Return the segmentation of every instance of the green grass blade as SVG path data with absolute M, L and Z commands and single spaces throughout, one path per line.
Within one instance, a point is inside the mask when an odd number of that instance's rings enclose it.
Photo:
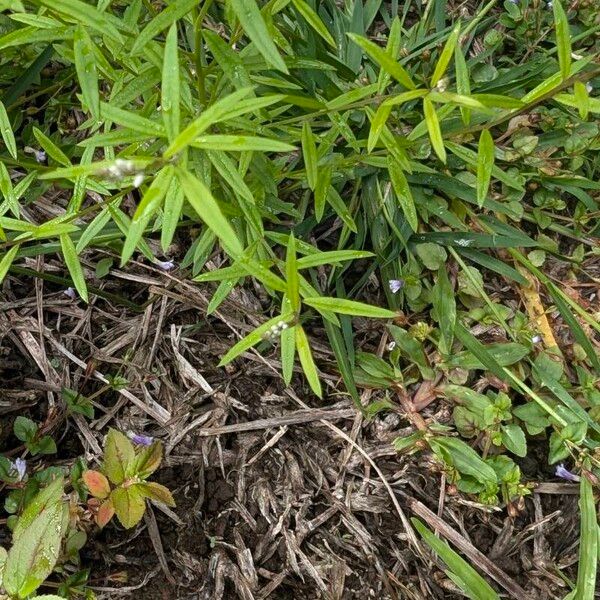
M 74 285 L 81 298 L 87 303 L 89 301 L 87 287 L 83 270 L 80 262 L 73 242 L 71 238 L 68 234 L 62 234 L 60 237 L 60 241 L 63 257 Z
M 449 567 L 449 572 L 457 577 L 452 579 L 461 587 L 466 595 L 473 600 L 500 600 L 500 596 L 497 593 L 476 570 L 451 548 L 447 542 L 441 540 L 437 537 L 417 518 L 412 518 L 411 520 L 415 528 L 419 533 L 427 544 L 444 562 Z
M 289 72 L 269 32 L 255 0 L 230 0 L 232 8 L 240 22 L 241 26 L 268 64 L 285 73 Z
M 480 135 L 478 150 L 477 179 L 477 201 L 480 208 L 484 203 L 489 189 L 494 163 L 494 141 L 488 129 L 483 129 Z
M 235 258 L 240 257 L 243 251 L 243 247 L 229 222 L 223 214 L 218 204 L 205 184 L 189 172 L 181 168 L 177 168 L 177 174 L 186 198 L 192 207 L 209 228 L 217 235 L 229 255 Z
M 561 74 L 563 79 L 569 78 L 571 67 L 571 39 L 568 19 L 560 0 L 556 0 L 552 4 L 555 24 L 557 51 Z
M 172 24 L 166 38 L 163 63 L 161 94 L 161 111 L 169 142 L 173 142 L 179 132 L 180 124 L 180 85 L 177 30 L 176 24 Z
M 154 37 L 169 27 L 188 13 L 198 4 L 197 0 L 177 0 L 158 13 L 146 26 L 136 38 L 131 50 L 131 54 L 135 55 L 141 52 Z
M 11 124 L 4 104 L 0 100 L 0 133 L 8 151 L 13 158 L 17 160 L 17 151 L 15 139 Z
M 297 325 L 294 327 L 296 338 L 296 345 L 298 354 L 302 368 L 312 390 L 318 397 L 322 397 L 322 389 L 318 375 L 318 371 L 313 358 L 308 339 L 301 325 Z
M 431 100 L 426 96 L 423 100 L 423 107 L 426 125 L 432 145 L 436 153 L 442 162 L 446 163 L 446 152 L 438 118 L 435 108 Z

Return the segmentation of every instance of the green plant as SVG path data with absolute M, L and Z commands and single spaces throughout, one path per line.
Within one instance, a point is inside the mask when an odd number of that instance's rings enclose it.
M 100 527 L 105 527 L 115 513 L 124 527 L 134 527 L 144 515 L 147 499 L 174 507 L 174 503 L 170 490 L 155 482 L 148 482 L 147 478 L 159 467 L 162 457 L 162 447 L 159 441 L 150 442 L 146 436 L 133 436 L 142 443 L 137 450 L 126 436 L 115 430 L 110 430 L 105 443 L 103 469 L 108 479 L 101 472 L 82 468 L 77 462 L 71 470 L 70 479 L 66 479 L 64 469 L 48 468 L 24 482 L 24 475 L 17 481 L 8 481 L 17 487 L 9 498 L 16 505 L 12 517 L 12 545 L 8 550 L 0 548 L 0 587 L 5 590 L 7 599 L 28 599 L 47 579 L 58 566 L 68 562 L 79 566 L 79 551 L 86 544 L 90 514 Z M 88 570 L 81 570 L 70 576 L 59 586 L 60 596 L 52 595 L 35 596 L 35 600 L 51 600 L 68 596 L 71 592 L 84 591 Z M 81 480 L 87 488 L 79 486 Z M 109 481 L 115 486 L 111 491 Z M 92 497 L 87 498 L 88 490 Z
M 488 503 L 505 502 L 515 512 L 529 488 L 512 456 L 523 457 L 542 437 L 550 462 L 588 460 L 591 473 L 600 474 L 598 315 L 573 280 L 597 281 L 589 264 L 598 258 L 598 64 L 597 14 L 585 3 L 544 5 L 538 0 L 487 2 L 447 21 L 444 2 L 417 3 L 292 0 L 152 3 L 67 0 L 0 0 L 0 278 L 40 278 L 87 302 L 93 297 L 139 312 L 144 302 L 105 290 L 112 265 L 126 266 L 134 259 L 161 270 L 173 269 L 174 241 L 184 247 L 180 273 L 212 293 L 206 316 L 215 315 L 235 289 L 249 284 L 262 288 L 266 316 L 259 328 L 237 332 L 240 339 L 220 359 L 224 366 L 251 349 L 279 353 L 284 383 L 292 383 L 296 358 L 313 393 L 324 395 L 320 370 L 340 377 L 357 407 L 369 415 L 397 408 L 397 395 L 422 382 L 436 382 L 434 397 L 450 406 L 453 420 L 444 426 L 428 421 L 423 429 L 396 442 L 399 450 L 430 450 L 457 489 Z M 146 481 L 153 458 L 149 449 L 136 451 L 124 436 L 112 431 L 101 471 L 72 470 L 71 485 L 82 494 L 81 475 L 95 496 L 91 505 L 103 525 L 114 512 L 124 526 L 140 520 L 146 497 L 172 501 L 165 491 Z M 0 461 L 0 478 L 11 485 L 24 484 L 8 494 L 9 523 L 55 472 L 45 469 L 28 478 L 19 462 Z M 33 455 L 55 452 L 54 442 L 32 421 L 20 415 L 14 432 Z M 69 412 L 93 417 L 93 397 L 66 388 L 61 397 Z M 37 271 L 25 259 L 57 254 L 65 267 L 60 274 Z M 32 207 L 51 189 L 61 190 L 53 213 L 44 220 Z M 359 386 L 385 390 L 371 408 L 360 405 Z M 333 361 L 315 353 L 310 338 L 321 335 L 329 341 Z M 117 374 L 105 389 L 121 389 L 128 382 Z M 390 342 L 383 353 L 376 351 L 384 334 Z M 388 319 L 385 328 L 370 319 Z

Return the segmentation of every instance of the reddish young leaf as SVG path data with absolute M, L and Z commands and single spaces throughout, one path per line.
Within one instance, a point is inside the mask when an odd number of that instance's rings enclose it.
M 115 509 L 111 499 L 109 499 L 102 503 L 97 512 L 95 519 L 98 526 L 102 529 L 111 520 L 115 512 Z
M 82 477 L 91 495 L 97 498 L 102 499 L 107 498 L 110 493 L 110 485 L 106 477 L 100 472 L 93 470 L 88 470 L 84 472 Z

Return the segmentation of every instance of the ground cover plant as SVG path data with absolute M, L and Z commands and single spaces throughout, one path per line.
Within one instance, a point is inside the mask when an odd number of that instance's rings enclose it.
M 599 8 L 595 0 L 490 2 L 277 0 L 171 1 L 0 0 L 0 405 L 2 413 L 0 472 L 4 502 L 2 589 L 7 598 L 186 597 L 413 598 L 594 597 L 599 540 L 595 496 L 600 475 L 599 236 Z M 150 550 L 136 554 L 131 542 L 139 536 Z

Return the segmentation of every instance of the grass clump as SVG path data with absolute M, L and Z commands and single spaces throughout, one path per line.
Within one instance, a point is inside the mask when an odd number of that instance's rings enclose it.
M 316 396 L 327 394 L 320 371 L 339 375 L 349 396 L 369 416 L 401 406 L 414 419 L 415 433 L 395 441 L 399 452 L 431 451 L 457 491 L 485 504 L 501 503 L 517 515 L 530 489 L 518 462 L 541 443 L 551 466 L 567 461 L 581 476 L 586 523 L 594 520 L 592 485 L 599 475 L 598 304 L 594 292 L 599 280 L 598 214 L 598 17 L 591 2 L 564 5 L 558 0 L 456 5 L 443 1 L 417 2 L 273 0 L 257 4 L 255 0 L 148 2 L 0 1 L 0 193 L 0 281 L 50 277 L 24 261 L 45 255 L 61 257 L 62 271 L 48 280 L 74 290 L 82 301 L 120 303 L 130 310 L 142 309 L 137 300 L 103 290 L 102 279 L 135 259 L 168 269 L 177 263 L 181 275 L 213 290 L 208 314 L 216 312 L 233 290 L 245 285 L 261 286 L 267 300 L 264 323 L 240 339 L 221 359 L 224 366 L 254 347 L 267 354 L 277 350 L 285 383 L 290 385 L 297 365 Z M 588 555 L 598 542 L 588 531 L 582 553 L 588 553 L 573 597 L 588 598 L 595 572 Z M 451 406 L 451 418 L 442 423 L 414 416 L 438 397 Z M 315 359 L 311 337 L 327 338 L 335 363 Z M 12 597 L 23 598 L 37 588 L 10 573 Z M 463 562 L 419 524 L 419 531 L 459 569 Z M 90 406 L 73 393 L 64 397 L 71 410 L 89 417 Z M 383 391 L 376 403 L 363 407 L 358 391 L 366 386 Z M 356 330 L 354 318 L 383 320 L 374 333 Z M 471 593 L 479 577 L 468 565 L 467 581 L 453 574 Z M 429 382 L 429 396 L 410 399 L 421 382 Z M 144 498 L 139 496 L 135 517 L 123 517 L 128 525 L 142 517 Z M 25 473 L 19 480 L 7 462 L 5 482 L 27 482 Z M 71 478 L 83 501 L 87 490 L 79 487 L 83 471 Z M 40 445 L 35 433 L 25 440 L 31 453 Z M 53 196 L 53 211 L 41 210 L 39 201 Z M 123 439 L 133 466 L 134 449 Z M 384 335 L 388 350 L 376 352 Z M 206 269 L 209 258 L 220 268 Z

